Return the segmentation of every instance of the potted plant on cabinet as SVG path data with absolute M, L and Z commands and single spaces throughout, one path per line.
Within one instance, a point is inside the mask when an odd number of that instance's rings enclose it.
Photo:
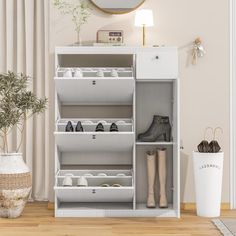
M 77 42 L 73 45 L 77 46 L 78 44 L 79 46 L 82 45 L 81 34 L 81 29 L 84 24 L 86 24 L 91 14 L 90 11 L 91 9 L 89 5 L 87 0 L 82 0 L 75 2 L 74 0 L 74 2 L 62 0 L 53 0 L 53 5 L 59 10 L 61 14 L 66 15 L 70 15 L 71 17 L 71 19 L 75 27 L 75 30 L 77 34 Z
M 7 74 L 0 74 L 0 139 L 1 137 L 0 147 L 0 217 L 5 217 L 14 218 L 20 216 L 28 199 L 32 188 L 31 175 L 30 171 L 23 159 L 22 153 L 18 153 L 22 144 L 22 140 L 24 139 L 24 130 L 27 120 L 35 114 L 38 114 L 42 112 L 46 109 L 47 102 L 47 98 L 41 99 L 37 98 L 32 92 L 27 90 L 28 83 L 30 77 L 22 74 L 18 74 L 9 71 Z M 8 142 L 8 135 L 15 129 L 22 134 L 18 146 L 15 146 L 13 150 L 10 150 Z

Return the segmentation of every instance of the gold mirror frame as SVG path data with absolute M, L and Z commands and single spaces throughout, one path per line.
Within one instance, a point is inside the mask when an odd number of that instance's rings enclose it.
M 113 11 L 115 12 L 106 10 L 104 8 L 100 8 L 94 1 L 96 0 L 90 0 L 90 1 L 95 7 L 104 12 L 110 14 L 124 14 L 129 13 L 135 10 L 141 6 L 145 1 L 146 0 L 142 0 L 140 4 L 139 4 L 135 7 L 130 10 L 117 12 Z

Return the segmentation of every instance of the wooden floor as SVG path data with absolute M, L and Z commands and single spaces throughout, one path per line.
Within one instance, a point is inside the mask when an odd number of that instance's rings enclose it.
M 147 235 L 145 236 L 164 235 L 197 235 L 214 236 L 221 235 L 210 221 L 210 219 L 202 218 L 195 216 L 194 212 L 188 211 L 183 212 L 181 219 L 163 218 L 53 218 L 53 210 L 47 210 L 47 203 L 29 203 L 26 208 L 21 218 L 13 219 L 0 219 L 0 236 L 50 236 L 54 235 L 63 236 L 117 236 L 119 235 L 126 236 Z M 236 211 L 231 211 L 227 210 L 222 212 L 222 217 L 236 217 Z

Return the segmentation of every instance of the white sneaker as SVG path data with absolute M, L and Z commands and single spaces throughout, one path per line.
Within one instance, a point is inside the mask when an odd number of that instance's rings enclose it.
M 73 185 L 72 176 L 74 175 L 69 173 L 67 174 L 66 174 L 63 180 L 63 181 L 62 185 L 66 187 L 67 185 L 69 187 Z
M 97 77 L 104 77 L 104 73 L 100 68 L 97 72 Z
M 111 77 L 118 77 L 118 73 L 117 70 L 113 69 L 111 71 Z
M 98 173 L 99 174 L 96 176 L 105 177 L 108 175 L 104 173 Z
M 72 77 L 72 70 L 70 69 L 66 69 L 63 73 L 63 77 Z
M 88 182 L 86 178 L 87 177 L 81 176 L 80 176 L 77 183 L 77 186 L 83 187 L 87 187 L 88 186 Z
M 81 78 L 83 77 L 83 74 L 80 68 L 78 68 L 74 70 L 74 77 Z

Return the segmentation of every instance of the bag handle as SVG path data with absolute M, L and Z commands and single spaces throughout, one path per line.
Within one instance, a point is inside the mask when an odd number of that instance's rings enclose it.
M 207 127 L 206 129 L 205 127 L 204 136 L 204 140 L 206 140 L 206 135 L 208 130 L 211 130 L 213 138 L 214 136 L 214 132 L 212 127 Z M 217 128 L 218 128 L 218 127 L 217 126 Z
M 217 127 L 214 129 L 214 133 L 213 140 L 216 140 L 216 134 L 217 130 L 220 130 L 222 135 L 223 133 L 223 129 L 221 127 Z

